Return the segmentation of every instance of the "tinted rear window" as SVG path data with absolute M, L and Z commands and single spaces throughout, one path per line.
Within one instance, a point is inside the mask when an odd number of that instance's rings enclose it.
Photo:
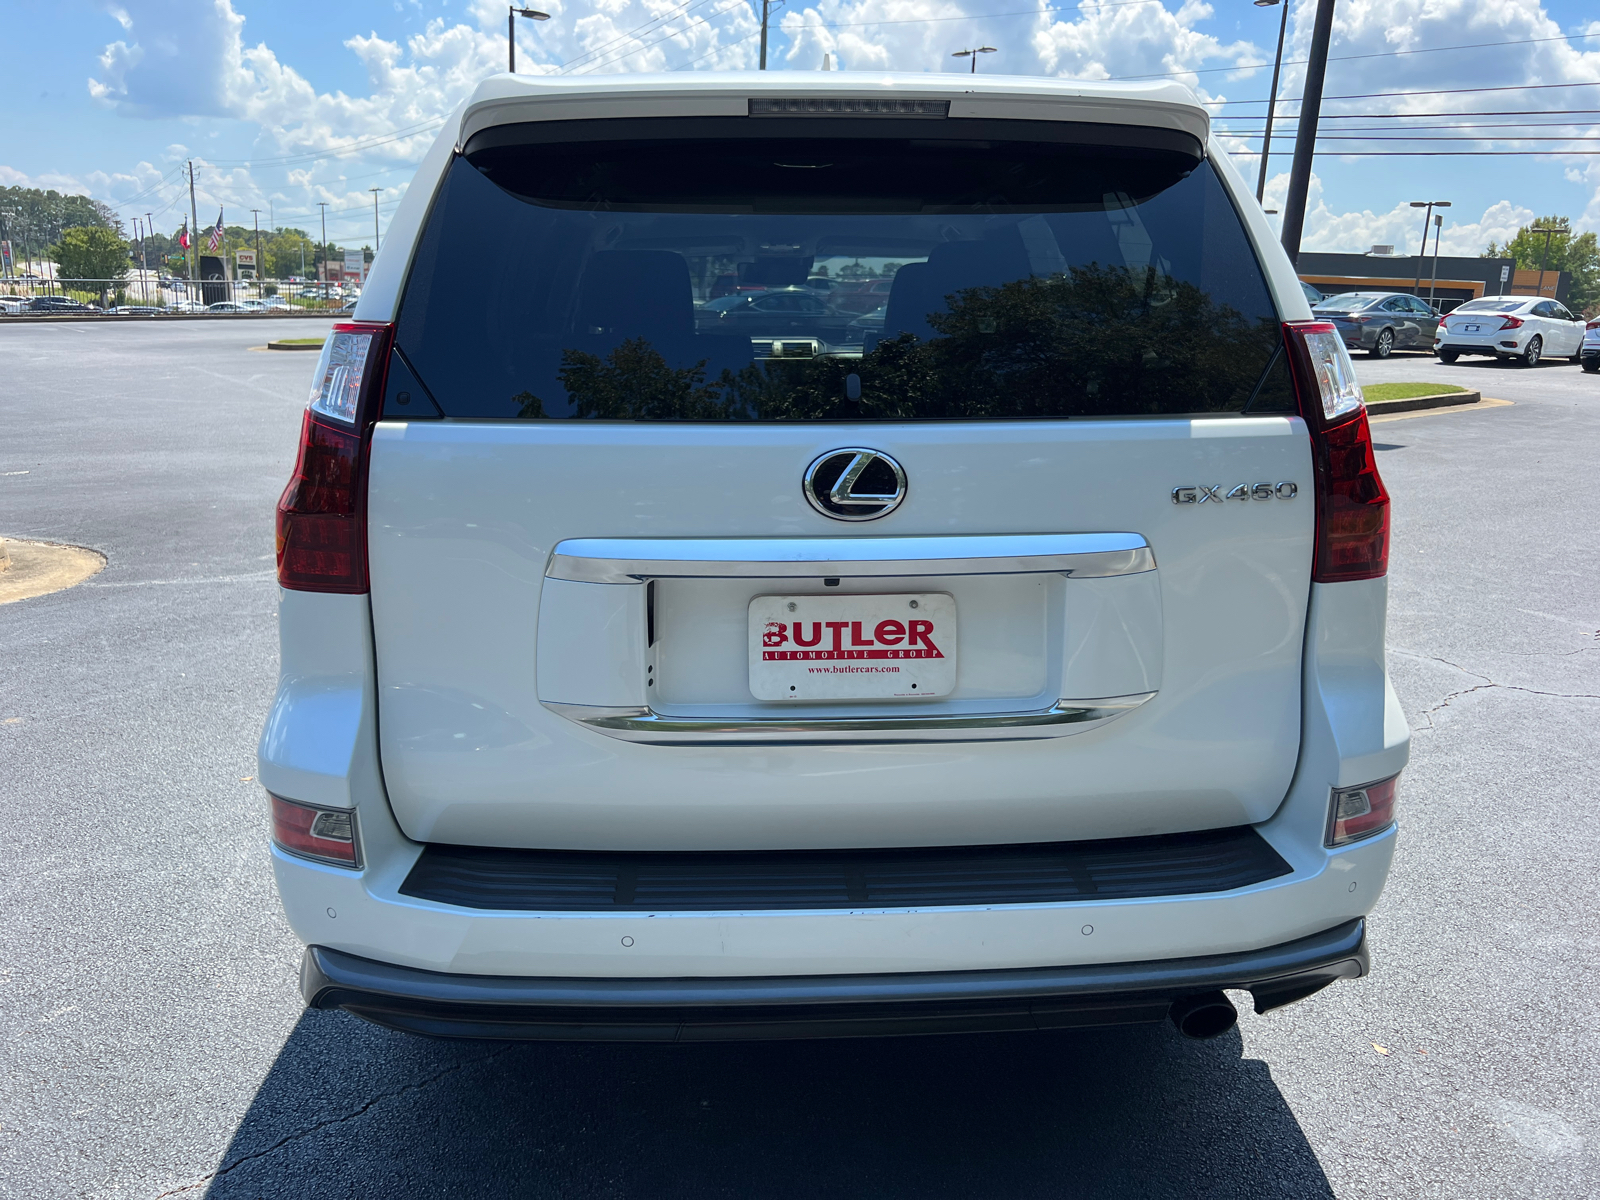
M 1454 311 L 1459 313 L 1466 312 L 1511 312 L 1523 306 L 1528 301 L 1520 300 L 1503 301 L 1499 300 L 1474 300 L 1461 305 Z
M 1073 127 L 1019 122 L 728 119 L 690 122 L 557 122 L 500 128 L 470 144 L 449 168 L 425 226 L 402 303 L 397 341 L 419 382 L 446 417 L 722 421 L 984 419 L 1282 411 L 1292 408 L 1278 319 L 1251 245 L 1211 166 L 1177 134 L 1125 130 L 1122 145 L 1107 145 L 1106 126 L 1074 140 Z

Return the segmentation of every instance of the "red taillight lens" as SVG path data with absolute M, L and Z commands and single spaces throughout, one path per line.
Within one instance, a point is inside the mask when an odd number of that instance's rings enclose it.
M 1522 318 L 1513 317 L 1504 317 L 1500 330 L 1507 330 L 1519 328 L 1524 324 Z
M 351 593 L 367 591 L 364 525 L 360 492 L 363 475 L 363 439 L 352 430 L 339 428 L 316 419 L 309 410 L 304 416 L 299 454 L 293 475 L 277 506 L 277 558 L 280 585 L 291 589 Z
M 1586 327 L 1585 325 L 1586 330 L 1593 330 L 1600 329 L 1600 319 L 1587 321 Z
M 367 590 L 365 495 L 367 438 L 377 417 L 390 336 L 390 325 L 336 324 L 322 352 L 305 415 L 296 467 L 277 507 L 277 559 L 280 585 L 287 589 L 360 594 Z
M 1311 432 L 1317 509 L 1317 529 L 1313 581 L 1337 582 L 1381 577 L 1386 574 L 1389 542 L 1389 498 L 1378 472 L 1363 398 L 1347 353 L 1332 326 L 1324 322 L 1286 323 L 1284 330 L 1301 410 Z
M 1328 832 L 1326 843 L 1330 848 L 1345 844 L 1382 832 L 1393 824 L 1397 793 L 1398 775 L 1385 780 L 1355 788 L 1335 789 L 1331 796 Z
M 354 810 L 321 808 L 287 800 L 269 793 L 272 809 L 274 843 L 290 853 L 337 865 L 358 868 L 362 865 Z

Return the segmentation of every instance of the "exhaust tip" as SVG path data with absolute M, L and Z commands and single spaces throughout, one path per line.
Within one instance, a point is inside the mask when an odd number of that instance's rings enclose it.
M 1181 997 L 1173 1002 L 1169 1014 L 1174 1025 L 1184 1036 L 1195 1039 L 1208 1039 L 1216 1037 L 1233 1028 L 1237 1022 L 1237 1012 L 1233 1004 L 1223 992 L 1219 990 Z

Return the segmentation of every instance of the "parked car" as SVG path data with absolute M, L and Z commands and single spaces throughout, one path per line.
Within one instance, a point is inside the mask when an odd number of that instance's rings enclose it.
M 1364 349 L 1372 358 L 1387 358 L 1395 348 L 1431 348 L 1440 318 L 1424 301 L 1408 294 L 1379 292 L 1348 292 L 1325 297 L 1312 307 L 1315 316 L 1332 321 L 1348 349 Z
M 1302 280 L 1300 284 L 1301 289 L 1307 300 L 1314 308 L 1326 298 L 1316 287 Z
M 888 279 L 871 279 L 867 280 L 840 280 L 828 298 L 835 308 L 855 314 L 864 314 L 886 303 L 894 282 Z
M 126 304 L 115 306 L 105 311 L 109 314 L 120 315 L 159 315 L 163 310 L 159 306 L 135 304 Z
M 48 295 L 33 297 L 29 302 L 29 311 L 34 313 L 51 314 L 64 314 L 73 313 L 86 314 L 103 312 L 98 306 L 82 303 L 63 296 Z
M 207 305 L 205 311 L 216 313 L 243 313 L 251 311 L 247 302 L 220 301 Z
M 14 314 L 29 311 L 30 298 L 21 296 L 0 296 L 0 313 L 7 313 Z
M 1535 366 L 1543 357 L 1567 357 L 1581 362 L 1586 323 L 1553 299 L 1504 297 L 1469 301 L 1449 313 L 1438 332 L 1434 350 L 1442 362 L 1453 363 L 1462 355 L 1492 355 L 1504 362 L 1514 360 L 1524 366 Z
M 1586 322 L 1584 338 L 1581 345 L 1580 360 L 1583 370 L 1590 373 L 1600 372 L 1600 318 Z
M 1408 732 L 1383 663 L 1389 506 L 1344 340 L 1313 319 L 1283 249 L 1238 218 L 1253 203 L 1203 105 L 1179 87 L 945 75 L 789 73 L 653 79 L 498 76 L 478 87 L 421 162 L 356 312 L 324 344 L 277 525 L 281 675 L 258 749 L 278 894 L 305 951 L 300 978 L 305 1001 L 417 1033 L 485 1038 L 765 1038 L 1162 1021 L 1205 1037 L 1234 1023 L 1225 989 L 1248 989 L 1263 1012 L 1369 970 L 1363 927 L 1389 872 Z M 692 288 L 707 253 L 754 257 L 766 245 L 904 261 L 882 305 L 893 339 L 771 359 L 722 321 L 790 292 L 697 311 Z M 485 259 L 484 233 L 539 254 Z

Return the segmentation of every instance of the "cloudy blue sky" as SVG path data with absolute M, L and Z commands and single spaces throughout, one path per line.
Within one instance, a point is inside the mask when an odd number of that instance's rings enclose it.
M 385 222 L 444 114 L 506 60 L 505 4 L 478 0 L 8 0 L 0 34 L 8 48 L 0 142 L 0 182 L 84 192 L 114 204 L 127 218 L 153 211 L 157 229 L 175 229 L 187 204 L 178 178 L 187 159 L 197 162 L 200 205 L 248 223 L 251 208 L 312 230 L 319 200 L 328 202 L 331 240 L 371 240 L 373 186 Z M 1539 214 L 1567 214 L 1583 229 L 1600 229 L 1600 25 L 1593 2 L 1520 0 L 1339 0 L 1326 94 L 1326 142 L 1318 158 L 1306 247 L 1361 251 L 1376 242 L 1414 250 L 1421 234 L 1412 199 L 1451 199 L 1443 250 L 1472 254 Z M 1259 141 L 1280 9 L 1193 0 L 789 0 L 779 8 L 769 67 L 814 71 L 827 53 L 842 70 L 965 71 L 951 51 L 988 43 L 980 71 L 1076 78 L 1172 77 L 1187 82 L 1214 110 L 1247 177 L 1255 179 Z M 755 66 L 758 0 L 546 0 L 554 20 L 519 28 L 518 70 L 548 73 L 729 70 Z M 1315 0 L 1293 0 L 1280 100 L 1298 97 Z M 1268 208 L 1282 200 L 1293 125 L 1280 122 L 1267 192 Z M 1332 149 L 1386 153 L 1339 156 Z

